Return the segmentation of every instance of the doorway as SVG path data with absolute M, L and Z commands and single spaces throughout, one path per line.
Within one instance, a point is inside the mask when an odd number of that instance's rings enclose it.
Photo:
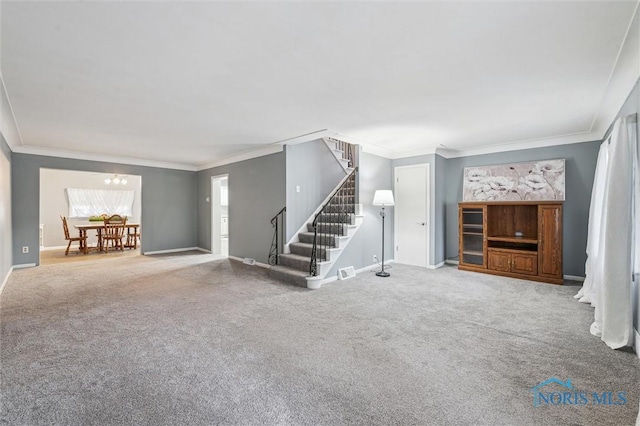
M 399 263 L 423 267 L 428 267 L 429 251 L 429 183 L 429 163 L 415 165 L 395 167 L 394 172 L 394 191 L 395 195 L 394 226 L 395 231 L 394 252 L 395 261 Z
M 229 253 L 229 190 L 229 182 L 228 175 L 212 176 L 211 211 L 212 209 L 211 232 L 211 253 L 217 255 L 228 257 Z
M 127 223 L 136 224 L 140 230 L 142 213 L 141 194 L 142 178 L 138 175 L 131 175 L 59 169 L 40 168 L 39 219 L 39 265 L 131 256 L 140 254 L 142 241 L 138 238 L 135 246 L 127 245 L 124 251 L 110 250 L 106 253 L 98 250 L 98 240 L 96 228 L 91 228 L 86 232 L 89 255 L 79 255 L 79 243 L 73 242 L 68 255 L 64 255 L 69 241 L 65 237 L 61 216 L 66 216 L 71 237 L 79 236 L 79 226 L 93 225 L 98 226 L 102 225 L 101 221 L 91 219 L 104 214 L 119 214 L 127 217 Z M 129 242 L 125 235 L 125 242 Z M 75 194 L 72 198 L 71 193 Z

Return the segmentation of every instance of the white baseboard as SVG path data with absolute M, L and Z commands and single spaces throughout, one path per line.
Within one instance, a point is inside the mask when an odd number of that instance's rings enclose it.
M 1 285 L 0 286 L 0 296 L 1 296 L 4 289 L 12 272 L 13 272 L 14 267 L 10 267 Z
M 444 263 L 451 265 L 459 265 L 459 261 L 450 259 L 448 259 L 444 261 L 446 262 Z
M 52 246 L 50 247 L 40 247 L 40 251 L 48 251 L 55 250 L 66 249 L 67 246 Z
M 640 333 L 634 328 L 635 337 L 634 342 L 634 349 L 636 353 L 636 354 L 640 359 Z
M 36 267 L 38 265 L 35 263 L 30 263 L 26 264 L 21 264 L 13 265 L 13 270 L 17 269 L 21 269 L 26 268 Z
M 258 266 L 267 269 L 271 268 L 271 265 L 255 261 L 255 266 Z M 243 262 L 244 262 L 244 258 L 236 257 L 238 256 L 233 256 L 229 255 L 228 258 L 236 261 Z
M 197 251 L 201 250 L 197 247 L 186 247 L 188 248 L 169 249 L 167 250 L 149 251 L 142 253 L 145 255 L 151 255 L 162 254 L 173 253 L 191 251 Z
M 376 263 L 356 270 L 356 274 L 378 268 L 381 268 L 381 264 Z M 444 261 L 434 265 L 427 265 L 426 268 L 431 269 L 437 269 L 445 265 L 445 261 Z M 395 259 L 390 259 L 392 260 L 385 260 L 385 265 L 391 263 L 395 263 Z
M 307 288 L 312 289 L 318 289 L 324 284 L 335 281 L 339 279 L 337 272 L 334 276 L 322 278 L 312 277 L 307 277 Z M 381 264 L 375 263 L 355 270 L 355 274 L 357 275 L 361 273 L 381 268 Z M 385 260 L 385 265 L 390 263 L 394 263 L 394 259 L 389 260 Z
M 206 253 L 210 254 L 212 253 L 211 250 L 208 250 L 203 248 L 197 247 L 196 250 Z
M 427 267 L 428 269 L 432 269 L 434 270 L 439 268 L 445 265 L 445 261 L 443 261 L 435 265 L 428 265 Z
M 356 275 L 362 272 L 365 272 L 376 269 L 381 268 L 381 264 L 377 263 L 375 263 L 355 270 Z M 385 265 L 389 263 L 395 263 L 394 259 L 390 259 L 392 260 L 385 260 Z
M 563 278 L 567 280 L 570 280 L 583 282 L 585 279 L 585 277 L 580 276 L 568 275 L 564 275 Z
M 356 275 L 362 272 L 366 272 L 371 270 L 381 268 L 381 265 L 376 263 L 376 264 L 369 265 L 358 269 L 355 271 Z

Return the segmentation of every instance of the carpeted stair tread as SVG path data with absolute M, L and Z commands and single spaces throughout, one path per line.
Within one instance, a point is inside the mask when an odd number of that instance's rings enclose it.
M 345 212 L 324 212 L 319 215 L 319 221 L 326 223 L 341 223 L 352 224 L 355 217 L 355 213 Z
M 296 270 L 308 272 L 311 259 L 307 256 L 303 256 L 290 253 L 279 255 L 280 266 L 284 266 L 289 267 Z
M 314 232 L 301 232 L 297 235 L 300 241 L 302 243 L 312 244 L 314 239 Z M 323 234 L 322 237 L 325 241 L 328 247 L 337 247 L 336 240 L 336 235 L 330 234 Z
M 312 243 L 300 242 L 293 242 L 295 243 L 291 243 L 290 246 L 301 247 L 312 249 L 313 245 Z M 319 248 L 321 247 L 329 249 L 333 248 L 335 247 L 329 246 L 328 245 L 326 246 L 319 243 L 321 242 L 319 242 L 317 247 Z
M 289 245 L 292 254 L 304 256 L 310 259 L 313 248 L 313 244 L 309 243 L 300 242 L 296 242 Z M 316 248 L 318 257 L 323 259 L 326 258 L 326 252 L 327 246 L 318 244 Z
M 347 204 L 335 204 L 329 203 L 325 208 L 325 213 L 355 213 L 355 204 L 351 203 Z
M 336 223 L 326 222 L 317 222 L 317 228 L 319 233 L 327 234 L 344 235 L 349 224 Z M 314 231 L 312 223 L 307 223 L 307 229 L 310 233 Z
M 306 277 L 309 276 L 308 271 L 302 271 L 279 265 L 272 265 L 268 272 L 269 276 L 275 279 L 302 287 L 307 287 Z
M 304 256 L 291 253 L 286 253 L 284 254 L 280 254 L 279 257 L 282 258 L 289 258 L 293 259 L 310 261 L 310 259 L 308 256 Z

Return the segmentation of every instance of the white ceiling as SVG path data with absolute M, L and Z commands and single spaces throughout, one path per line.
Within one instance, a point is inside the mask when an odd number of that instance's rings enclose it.
M 12 147 L 17 152 L 60 152 L 76 157 L 104 155 L 197 168 L 288 139 L 311 140 L 320 135 L 337 133 L 346 139 L 363 143 L 369 150 L 393 157 L 426 152 L 443 145 L 452 150 L 500 149 L 599 139 L 640 75 L 638 18 L 632 23 L 638 1 L 610 2 L 472 2 L 424 3 L 158 2 L 21 2 L 2 2 L 0 11 L 1 41 L 0 70 L 21 140 Z

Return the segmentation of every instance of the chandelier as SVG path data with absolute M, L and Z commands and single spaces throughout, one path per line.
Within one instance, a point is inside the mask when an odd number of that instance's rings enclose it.
M 117 175 L 115 175 L 111 178 L 107 178 L 103 181 L 108 185 L 112 183 L 116 185 L 127 185 L 127 180 L 125 175 L 121 177 Z

